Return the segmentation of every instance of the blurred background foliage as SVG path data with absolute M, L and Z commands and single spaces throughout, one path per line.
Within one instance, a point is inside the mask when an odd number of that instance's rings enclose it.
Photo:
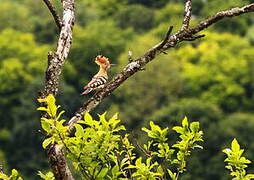
M 237 138 L 247 151 L 248 158 L 254 160 L 252 137 L 254 133 L 254 53 L 253 49 L 254 41 L 254 24 L 251 13 L 231 19 L 226 19 L 215 25 L 204 32 L 207 36 L 201 40 L 193 42 L 183 42 L 175 48 L 169 50 L 167 55 L 162 54 L 154 61 L 147 65 L 146 69 L 128 80 L 99 106 L 93 113 L 101 113 L 108 110 L 109 114 L 119 112 L 124 124 L 128 127 L 130 133 L 137 137 L 137 141 L 143 142 L 140 128 L 152 120 L 164 127 L 177 125 L 186 114 L 190 120 L 200 121 L 204 134 L 205 140 L 204 145 L 205 149 L 196 153 L 191 157 L 187 173 L 180 179 L 210 180 L 227 178 L 224 168 L 222 149 L 229 145 L 233 137 Z M 48 168 L 46 155 L 41 146 L 42 135 L 38 133 L 40 114 L 35 110 L 37 106 L 35 101 L 44 83 L 44 73 L 47 62 L 47 52 L 56 47 L 57 29 L 51 15 L 42 1 L 26 0 L 0 0 L 0 120 L 0 163 L 4 165 L 5 171 L 15 168 L 19 170 L 26 179 L 36 179 L 37 171 Z M 66 65 L 63 74 L 58 97 L 58 101 L 66 111 L 65 115 L 68 119 L 80 105 L 92 95 L 80 96 L 83 87 L 94 74 L 98 67 L 93 63 L 95 55 L 102 54 L 109 57 L 113 63 L 118 63 L 117 67 L 110 70 L 110 78 L 120 71 L 128 63 L 127 56 L 129 49 L 133 52 L 133 57 L 138 57 L 163 38 L 168 26 L 173 24 L 175 32 L 182 22 L 183 6 L 182 0 L 97 0 L 76 0 L 76 21 L 72 48 Z M 219 11 L 253 2 L 249 0 L 194 0 L 193 5 L 193 25 Z M 60 1 L 54 1 L 57 8 L 61 11 Z

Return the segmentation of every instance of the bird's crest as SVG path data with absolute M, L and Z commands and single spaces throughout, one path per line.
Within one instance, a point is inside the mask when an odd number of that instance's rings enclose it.
M 104 56 L 100 55 L 99 54 L 96 58 L 96 62 L 97 61 L 101 63 L 106 63 L 108 60 L 109 59 Z

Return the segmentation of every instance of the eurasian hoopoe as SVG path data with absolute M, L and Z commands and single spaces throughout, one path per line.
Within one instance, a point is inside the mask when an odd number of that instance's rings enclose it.
M 111 66 L 111 65 L 115 65 L 114 64 L 110 64 L 109 60 L 106 57 L 99 55 L 95 58 L 95 63 L 100 67 L 99 71 L 92 79 L 84 88 L 84 91 L 80 94 L 82 95 L 90 93 L 92 90 L 99 89 L 103 88 L 106 83 L 108 79 L 108 77 L 107 72 Z

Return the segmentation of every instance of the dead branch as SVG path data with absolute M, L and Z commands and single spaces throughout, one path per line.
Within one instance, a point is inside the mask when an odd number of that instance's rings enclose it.
M 97 105 L 101 103 L 103 99 L 109 95 L 117 88 L 127 79 L 137 72 L 141 70 L 144 66 L 155 58 L 159 54 L 172 47 L 176 46 L 179 42 L 184 41 L 195 40 L 205 36 L 203 35 L 193 36 L 211 25 L 226 17 L 232 17 L 251 12 L 254 12 L 254 3 L 244 6 L 240 8 L 238 7 L 225 11 L 219 12 L 215 15 L 201 22 L 193 28 L 188 27 L 190 19 L 191 13 L 191 0 L 186 0 L 185 7 L 185 15 L 183 23 L 184 28 L 180 30 L 176 33 L 168 37 L 173 28 L 170 28 L 165 39 L 161 42 L 153 47 L 149 50 L 143 55 L 135 60 L 132 61 L 127 64 L 123 71 L 116 75 L 115 78 L 106 85 L 105 88 L 98 92 L 86 102 L 85 102 L 81 108 L 77 110 L 75 114 L 68 123 L 71 132 L 75 124 L 81 119 L 85 112 L 88 112 L 95 108 Z
M 51 13 L 59 30 L 60 31 L 61 31 L 62 23 L 60 16 L 58 14 L 56 9 L 53 5 L 50 0 L 43 0 L 46 5 Z
M 59 81 L 60 75 L 64 64 L 69 52 L 71 44 L 72 38 L 72 30 L 74 23 L 75 16 L 74 15 L 74 0 L 62 0 L 63 10 L 63 18 L 61 26 L 59 26 L 60 22 L 58 18 L 60 16 L 56 16 L 56 12 L 52 6 L 48 6 L 56 22 L 60 28 L 60 33 L 58 42 L 56 52 L 48 52 L 48 65 L 47 69 L 45 73 L 45 87 L 43 92 L 41 92 L 40 98 L 43 98 L 50 94 L 56 95 L 58 91 Z M 47 150 L 49 161 L 51 167 L 55 177 L 55 179 L 60 180 L 72 180 L 74 179 L 67 165 L 66 159 L 62 150 L 57 144 L 53 144 L 48 147 Z M 51 4 L 49 0 L 44 0 L 45 3 Z

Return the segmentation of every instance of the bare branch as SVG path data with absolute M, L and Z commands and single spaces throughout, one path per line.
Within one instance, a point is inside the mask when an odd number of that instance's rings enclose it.
M 192 41 L 205 37 L 204 33 L 203 35 L 200 35 L 188 37 L 184 37 L 183 40 L 186 41 Z
M 190 21 L 191 17 L 192 3 L 192 1 L 190 0 L 185 0 L 185 3 L 184 16 L 183 22 L 181 30 L 184 30 L 188 28 L 189 26 Z
M 45 87 L 44 91 L 40 93 L 40 98 L 43 98 L 50 94 L 56 95 L 58 91 L 59 81 L 60 75 L 64 64 L 69 52 L 71 44 L 72 38 L 72 30 L 74 23 L 74 0 L 62 0 L 63 10 L 63 16 L 62 25 L 58 27 L 60 27 L 60 34 L 57 46 L 56 52 L 48 52 L 48 65 L 47 69 L 45 73 Z M 66 159 L 63 151 L 56 143 L 51 145 L 47 148 L 47 152 L 49 159 L 50 164 L 56 180 L 72 180 L 74 179 L 67 165 Z M 53 11 L 52 13 L 58 25 L 60 21 L 56 20 L 58 16 L 54 15 L 53 5 L 48 8 Z M 44 0 L 46 4 L 51 1 Z
M 56 9 L 53 5 L 50 0 L 43 0 L 46 5 L 51 13 L 59 30 L 60 32 L 61 30 L 62 24 L 60 16 L 58 14 Z
M 167 37 L 161 42 L 153 47 L 149 50 L 142 56 L 131 62 L 125 67 L 123 71 L 116 75 L 116 77 L 106 85 L 104 89 L 98 92 L 86 102 L 83 105 L 75 114 L 68 123 L 70 127 L 69 129 L 71 132 L 74 126 L 77 121 L 81 120 L 81 119 L 85 112 L 88 112 L 95 108 L 99 104 L 100 104 L 102 100 L 113 92 L 117 88 L 127 79 L 137 72 L 141 70 L 144 66 L 155 58 L 159 54 L 170 48 L 176 46 L 180 42 L 186 40 L 194 40 L 205 36 L 203 35 L 193 36 L 197 33 L 220 20 L 226 17 L 231 17 L 240 15 L 246 13 L 250 12 L 254 12 L 254 3 L 251 4 L 247 5 L 240 8 L 234 8 L 230 10 L 220 12 L 213 16 L 203 21 L 196 26 L 192 28 L 186 29 L 185 31 L 181 31 L 181 30 L 174 34 L 169 37 Z M 188 22 L 186 25 L 188 25 L 189 21 L 187 17 L 191 16 L 186 16 L 186 22 Z M 172 28 L 169 28 L 168 35 Z
M 230 10 L 218 12 L 217 14 L 201 22 L 196 26 L 193 28 L 191 28 L 189 33 L 194 34 L 195 34 L 201 31 L 209 26 L 226 17 L 231 17 L 236 16 L 247 13 L 252 12 L 254 12 L 254 3 L 251 3 L 251 4 L 241 7 L 242 8 L 237 7 Z
M 68 55 L 70 49 L 72 38 L 72 30 L 74 23 L 74 0 L 63 0 L 63 20 L 62 27 L 59 38 L 56 52 L 49 52 L 48 57 L 48 67 L 46 73 L 46 77 L 45 88 L 44 92 L 42 96 L 44 97 L 48 95 L 48 94 L 52 94 L 56 95 L 58 91 L 59 78 L 61 73 L 62 66 L 63 66 Z

